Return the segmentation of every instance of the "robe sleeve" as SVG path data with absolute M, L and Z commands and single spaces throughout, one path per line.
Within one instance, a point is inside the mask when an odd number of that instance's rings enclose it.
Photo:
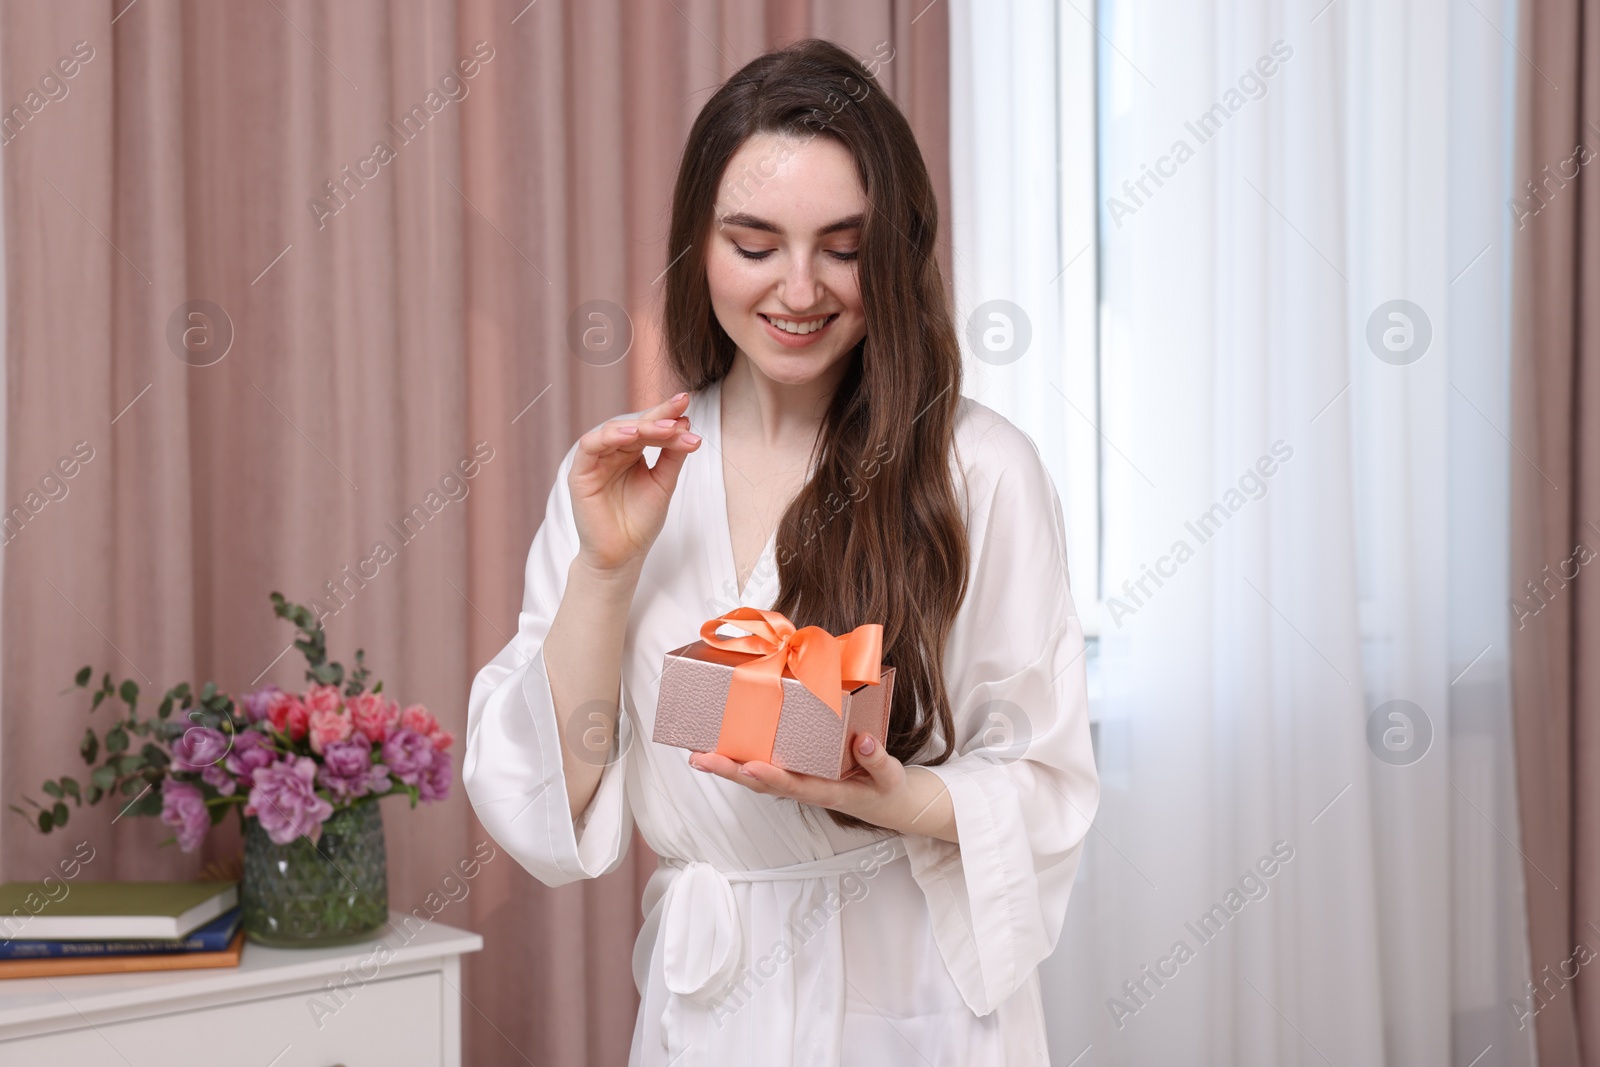
M 952 799 L 959 844 L 916 833 L 905 835 L 912 875 L 926 897 L 941 958 L 967 1005 L 976 1015 L 987 1015 L 1012 995 L 1055 947 L 1100 790 L 1089 730 L 1083 631 L 1069 593 L 1061 506 L 1053 483 L 1029 437 L 984 408 L 987 419 L 967 475 L 971 563 L 968 591 L 946 647 L 945 676 L 955 724 L 955 753 L 943 764 L 926 768 L 941 777 Z
M 471 686 L 462 782 L 479 820 L 495 841 L 540 881 L 551 887 L 604 874 L 621 864 L 632 834 L 633 821 L 624 786 L 632 739 L 628 715 L 620 715 L 615 750 L 622 754 L 604 768 L 595 795 L 576 821 L 570 816 L 562 745 L 543 653 L 544 641 L 562 597 L 578 544 L 567 478 L 577 450 L 576 442 L 562 461 L 549 496 L 545 518 L 533 539 L 526 565 L 524 595 L 515 636 L 476 676 Z

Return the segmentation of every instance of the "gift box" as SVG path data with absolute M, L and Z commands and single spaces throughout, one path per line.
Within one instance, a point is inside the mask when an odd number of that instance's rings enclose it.
M 868 623 L 839 638 L 814 625 L 797 630 L 782 613 L 740 607 L 702 624 L 701 639 L 665 654 L 652 738 L 656 742 L 701 752 L 716 751 L 737 761 L 761 760 L 788 770 L 833 779 L 849 778 L 860 770 L 850 744 L 856 734 L 870 734 L 880 745 L 885 742 L 895 669 L 881 667 L 882 625 Z M 750 633 L 733 638 L 715 633 L 725 622 Z

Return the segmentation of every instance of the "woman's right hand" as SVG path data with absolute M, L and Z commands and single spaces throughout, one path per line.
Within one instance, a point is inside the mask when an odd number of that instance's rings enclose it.
M 663 527 L 670 501 L 686 456 L 697 449 L 702 439 L 690 431 L 687 417 L 688 393 L 681 393 L 633 418 L 611 420 L 582 436 L 568 478 L 579 541 L 578 559 L 599 573 L 619 572 L 639 565 Z M 661 451 L 653 468 L 646 464 L 643 448 L 659 445 Z

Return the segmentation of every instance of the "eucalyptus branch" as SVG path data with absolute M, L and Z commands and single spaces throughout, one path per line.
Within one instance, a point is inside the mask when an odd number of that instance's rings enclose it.
M 347 677 L 343 665 L 328 658 L 325 630 L 310 610 L 304 606 L 287 601 L 280 592 L 274 591 L 271 596 L 275 614 L 293 623 L 300 635 L 293 643 L 303 654 L 307 662 L 306 678 L 313 683 L 343 687 L 344 696 L 355 696 L 364 691 L 371 672 L 364 664 L 364 649 L 358 649 L 355 654 L 356 667 Z M 381 691 L 381 681 L 372 691 Z

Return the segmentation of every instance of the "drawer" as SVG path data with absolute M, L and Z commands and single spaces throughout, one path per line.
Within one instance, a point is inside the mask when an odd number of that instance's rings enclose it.
M 433 972 L 349 986 L 336 1013 L 312 1007 L 319 1003 L 327 1010 L 339 1003 L 321 986 L 300 993 L 83 1028 L 0 1043 L 0 1063 L 7 1067 L 99 1067 L 102 1063 L 142 1067 L 438 1067 L 443 1061 L 443 983 L 440 973 Z

